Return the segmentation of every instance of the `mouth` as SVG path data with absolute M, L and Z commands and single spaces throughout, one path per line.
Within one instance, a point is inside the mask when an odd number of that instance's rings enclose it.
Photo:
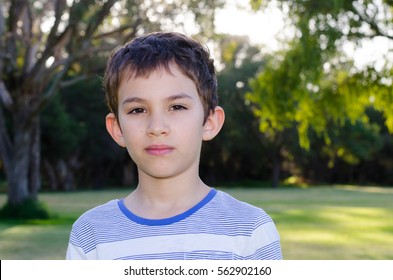
M 157 156 L 164 155 L 171 153 L 174 149 L 175 148 L 167 145 L 151 145 L 147 147 L 146 146 L 145 150 L 149 155 L 153 155 Z

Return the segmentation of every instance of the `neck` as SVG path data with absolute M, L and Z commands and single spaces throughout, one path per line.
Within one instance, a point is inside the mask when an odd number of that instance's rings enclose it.
M 127 207 L 135 214 L 145 218 L 159 219 L 160 218 L 166 218 L 183 213 L 201 201 L 208 193 L 211 189 L 205 184 L 204 184 L 197 174 L 193 176 L 180 176 L 172 178 L 154 178 L 140 172 L 138 188 L 128 196 L 125 201 Z

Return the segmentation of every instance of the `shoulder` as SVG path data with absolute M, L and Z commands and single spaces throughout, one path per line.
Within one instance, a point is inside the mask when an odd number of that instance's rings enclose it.
M 116 211 L 118 206 L 117 205 L 118 200 L 111 200 L 106 203 L 95 207 L 87 211 L 80 216 L 79 219 L 86 219 L 97 218 L 103 214 L 110 214 L 115 211 Z
M 91 230 L 99 225 L 101 226 L 112 222 L 119 214 L 119 209 L 117 204 L 117 200 L 112 200 L 106 203 L 95 207 L 89 210 L 84 213 L 77 219 L 73 225 L 73 232 L 77 234 L 79 232 L 84 232 L 89 229 Z
M 69 246 L 67 252 L 67 258 L 84 258 L 97 247 L 97 245 L 106 240 L 108 233 L 116 231 L 115 226 L 122 217 L 117 204 L 118 200 L 111 200 L 111 201 L 93 208 L 82 214 L 73 224 L 69 239 Z
M 217 211 L 225 211 L 228 215 L 232 215 L 244 220 L 253 221 L 257 223 L 267 223 L 273 221 L 270 217 L 263 209 L 250 204 L 239 200 L 227 193 L 222 191 L 218 190 L 215 199 L 215 206 L 217 207 Z
M 219 190 L 217 190 L 216 194 L 212 200 L 208 203 L 198 212 L 198 216 L 201 221 L 208 221 L 208 224 L 217 228 L 223 228 L 223 231 L 227 231 L 229 234 L 234 235 L 238 234 L 251 235 L 255 230 L 261 226 L 274 223 L 271 218 L 263 209 L 239 200 L 227 193 Z

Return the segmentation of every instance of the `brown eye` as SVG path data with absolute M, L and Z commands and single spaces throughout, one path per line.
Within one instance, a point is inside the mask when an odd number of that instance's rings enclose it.
M 187 108 L 185 106 L 181 105 L 173 105 L 171 108 L 172 111 L 187 110 Z
M 145 112 L 146 111 L 142 108 L 136 108 L 132 109 L 129 113 L 130 114 L 141 114 Z

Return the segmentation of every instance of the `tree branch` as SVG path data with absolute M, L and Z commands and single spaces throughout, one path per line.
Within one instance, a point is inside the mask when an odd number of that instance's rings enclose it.
M 71 64 L 72 59 L 68 59 L 70 60 L 66 64 L 65 62 L 63 69 L 56 74 L 54 76 L 48 88 L 39 100 L 37 105 L 34 109 L 32 113 L 32 117 L 40 113 L 45 107 L 56 92 L 56 91 L 59 87 L 60 83 L 68 71 Z
M 61 9 L 65 7 L 67 1 L 59 0 L 56 4 L 55 13 L 57 13 L 55 23 L 50 32 L 46 48 L 40 59 L 36 63 L 31 73 L 35 76 L 36 80 L 42 73 L 47 72 L 45 65 L 46 60 L 52 55 L 57 59 L 62 48 L 75 41 L 76 46 L 72 51 L 74 59 L 78 59 L 80 57 L 85 55 L 86 46 L 82 46 L 89 44 L 95 31 L 109 13 L 111 8 L 117 0 L 112 0 L 105 2 L 102 8 L 97 13 L 97 15 L 92 16 L 92 19 L 89 23 L 83 40 L 74 35 L 79 18 L 70 19 L 69 24 L 62 34 L 58 36 L 55 35 L 61 18 Z M 87 12 L 89 6 L 88 3 L 81 1 L 73 5 L 70 12 L 73 15 L 72 11 L 84 8 L 83 13 Z M 57 68 L 59 62 L 49 69 Z M 80 7 L 80 5 L 87 6 L 85 7 Z M 89 50 L 90 54 L 91 50 Z M 82 52 L 82 54 L 78 53 Z
M 55 9 L 54 7 L 55 13 L 55 21 L 53 26 L 52 27 L 48 36 L 46 47 L 45 49 L 51 49 L 51 44 L 52 46 L 55 42 L 57 38 L 56 33 L 57 35 L 58 28 L 60 23 L 62 19 L 61 18 L 64 12 L 66 5 L 66 0 L 57 0 L 55 4 Z
M 142 18 L 140 17 L 139 16 L 132 26 L 132 28 L 131 32 L 128 33 L 124 38 L 123 44 L 127 42 L 129 40 L 135 37 L 138 30 L 138 26 L 142 24 Z
M 380 37 L 385 37 L 389 39 L 393 40 L 393 36 L 388 34 L 389 33 L 385 32 L 378 26 L 376 17 L 376 13 L 378 13 L 378 7 L 376 8 L 377 10 L 377 12 L 372 15 L 374 17 L 372 18 L 371 18 L 363 13 L 361 12 L 355 7 L 353 10 L 360 18 L 363 21 L 368 24 L 370 28 L 374 33 L 373 35 L 369 36 L 363 34 L 363 36 L 371 38 L 377 37 L 382 36 Z
M 116 35 L 116 34 L 121 33 L 125 31 L 130 28 L 135 29 L 135 27 L 140 24 L 139 23 L 136 25 L 134 24 L 133 26 L 125 25 L 111 31 L 99 34 L 93 37 L 94 40 L 103 38 Z M 138 21 L 140 21 L 139 19 L 138 17 Z
M 106 2 L 105 2 L 101 9 L 94 15 L 90 18 L 90 20 L 86 29 L 85 36 L 87 39 L 92 38 L 94 34 L 98 27 L 108 15 L 112 7 L 118 0 L 110 0 Z
M 6 55 L 10 64 L 7 64 L 7 71 L 9 72 L 13 71 L 16 67 L 17 55 L 16 49 L 17 44 L 16 42 L 18 35 L 17 36 L 18 23 L 26 5 L 27 1 L 19 0 L 14 0 L 11 4 L 9 11 L 8 23 L 7 30 L 9 34 L 6 39 L 6 44 L 5 49 Z
M 71 40 L 72 36 L 72 29 L 69 25 L 63 32 L 63 33 L 58 36 L 57 39 L 50 44 L 48 44 L 46 48 L 39 59 L 38 59 L 33 68 L 31 72 L 36 78 L 38 74 L 42 72 L 45 67 L 45 64 L 47 60 L 52 54 L 55 55 L 57 51 L 61 50 L 62 46 L 63 47 Z
M 59 87 L 62 88 L 64 88 L 70 86 L 79 82 L 87 79 L 89 77 L 86 75 L 79 75 L 74 78 L 67 80 L 62 81 L 59 83 Z
M 27 4 L 23 16 L 23 24 L 22 39 L 24 43 L 25 51 L 22 73 L 25 74 L 32 68 L 34 56 L 34 52 L 33 35 L 32 29 L 33 23 L 33 19 L 31 9 L 29 4 Z
M 4 80 L 0 80 L 0 99 L 4 105 L 7 109 L 10 109 L 13 104 L 14 103 L 12 98 L 3 81 Z

